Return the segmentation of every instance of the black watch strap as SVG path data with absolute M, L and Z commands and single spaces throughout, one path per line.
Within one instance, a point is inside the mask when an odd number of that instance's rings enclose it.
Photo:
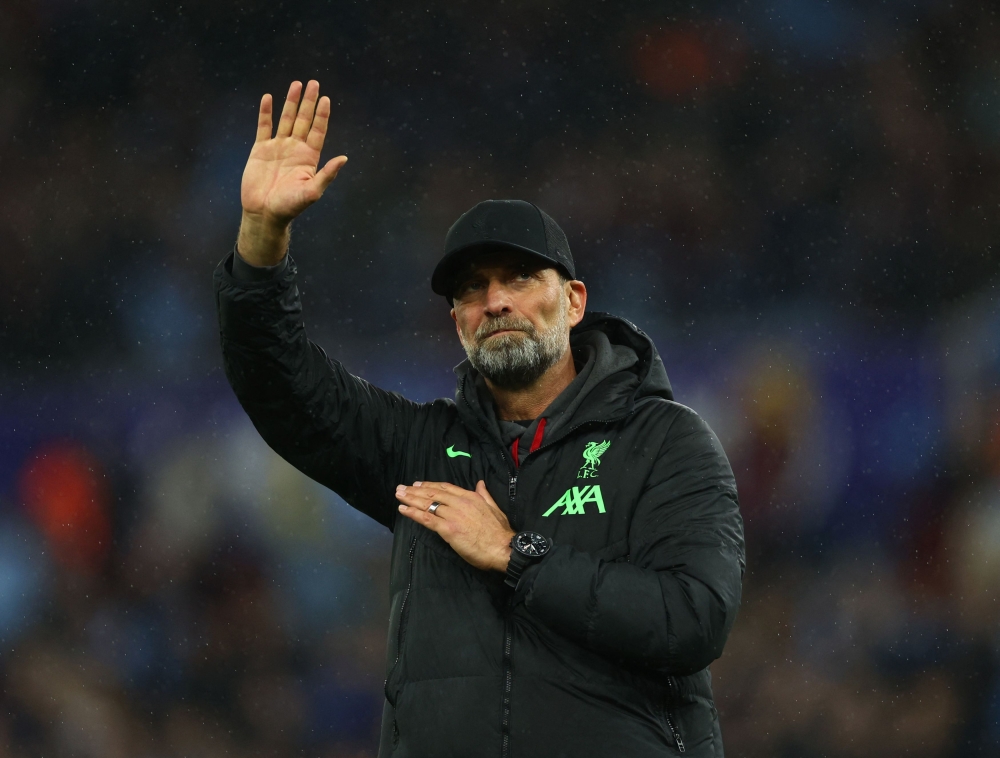
M 523 572 L 526 568 L 537 560 L 524 555 L 517 550 L 512 548 L 506 572 L 505 584 L 512 589 L 516 588 L 518 582 Z

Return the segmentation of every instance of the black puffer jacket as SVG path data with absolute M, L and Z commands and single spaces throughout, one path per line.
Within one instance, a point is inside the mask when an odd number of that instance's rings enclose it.
M 486 756 L 528 758 L 636 756 L 722 756 L 723 751 L 707 666 L 720 655 L 740 602 L 744 555 L 742 526 L 732 472 L 718 440 L 696 413 L 675 402 L 661 361 L 649 339 L 627 321 L 604 314 L 589 314 L 570 337 L 586 377 L 566 390 L 557 416 L 536 422 L 520 442 L 519 466 L 500 436 L 492 409 L 483 408 L 472 369 L 460 367 L 456 399 L 419 404 L 373 386 L 351 374 L 305 336 L 294 262 L 270 279 L 249 283 L 233 278 L 231 253 L 214 272 L 226 373 L 242 405 L 267 443 L 296 467 L 394 531 L 386 686 L 380 756 L 431 758 Z M 394 486 L 419 480 L 447 481 L 471 490 L 481 478 L 516 530 L 538 530 L 553 540 L 554 548 L 524 574 L 515 594 L 506 590 L 501 573 L 473 569 L 434 533 L 397 514 Z

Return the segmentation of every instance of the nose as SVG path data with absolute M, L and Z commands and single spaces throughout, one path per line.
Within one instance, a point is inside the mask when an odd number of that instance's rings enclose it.
M 493 317 L 509 314 L 513 311 L 512 302 L 508 288 L 499 279 L 491 279 L 487 287 L 485 303 L 485 311 Z

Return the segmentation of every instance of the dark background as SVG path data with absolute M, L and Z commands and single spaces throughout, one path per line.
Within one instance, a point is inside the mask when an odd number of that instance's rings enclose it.
M 429 275 L 450 222 L 480 199 L 515 196 L 536 202 L 565 227 L 594 308 L 628 316 L 656 340 L 680 401 L 698 410 L 721 436 L 737 475 L 749 546 L 744 605 L 723 658 L 712 667 L 728 755 L 749 757 L 988 756 L 1000 754 L 1000 319 L 996 242 L 1000 226 L 1000 32 L 992 4 L 971 1 L 575 2 L 167 2 L 46 0 L 2 4 L 0 35 L 0 756 L 374 756 L 382 694 L 389 534 L 278 459 L 258 438 L 223 378 L 211 286 L 211 270 L 233 245 L 239 220 L 239 185 L 263 91 L 282 101 L 290 80 L 316 78 L 334 103 L 326 156 L 346 153 L 351 159 L 325 197 L 296 224 L 293 237 L 311 336 L 360 376 L 419 400 L 452 394 L 451 367 L 463 357 L 443 300 L 430 294 Z

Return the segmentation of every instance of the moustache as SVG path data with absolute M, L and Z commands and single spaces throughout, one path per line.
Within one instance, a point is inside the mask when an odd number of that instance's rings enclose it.
M 508 317 L 498 317 L 482 324 L 475 333 L 475 337 L 478 343 L 499 331 L 512 330 L 525 332 L 530 337 L 534 337 L 536 333 L 534 326 L 529 321 Z

